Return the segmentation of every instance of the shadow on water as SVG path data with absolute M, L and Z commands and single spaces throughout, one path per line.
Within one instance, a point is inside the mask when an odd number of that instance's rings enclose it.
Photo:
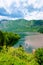
M 20 44 L 23 48 L 25 43 L 25 38 L 26 34 L 20 32 L 18 33 L 21 37 L 17 44 L 13 46 L 15 47 L 15 48 L 20 46 Z

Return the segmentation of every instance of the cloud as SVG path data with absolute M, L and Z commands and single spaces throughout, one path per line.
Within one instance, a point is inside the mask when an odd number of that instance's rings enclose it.
M 19 18 L 32 19 L 43 19 L 43 0 L 0 0 L 0 8 L 6 9 L 5 10 L 7 11 L 5 12 L 6 11 L 1 11 L 0 14 L 6 16 L 8 16 L 14 18 Z M 0 10 L 1 10 L 2 9 L 0 9 Z
M 43 20 L 43 12 L 37 12 L 35 11 L 31 13 L 26 13 L 28 14 L 24 16 L 24 19 L 30 20 L 34 19 L 35 20 Z
M 19 3 L 20 5 L 19 1 L 21 0 L 16 1 L 18 0 L 3 0 L 4 7 L 9 14 L 13 12 L 12 11 L 13 7 L 17 7 L 15 8 L 19 7 Z M 12 6 L 12 4 L 13 4 L 13 5 Z
M 43 7 L 43 0 L 37 0 L 36 3 L 33 4 L 34 8 L 39 8 Z
M 3 19 L 14 20 L 20 19 L 18 18 L 13 18 L 6 16 L 1 16 L 0 14 L 0 20 Z
M 31 5 L 33 5 L 34 8 L 39 8 L 43 7 L 43 0 L 28 0 L 28 4 Z
M 0 0 L 0 8 L 3 7 L 4 7 L 3 0 Z

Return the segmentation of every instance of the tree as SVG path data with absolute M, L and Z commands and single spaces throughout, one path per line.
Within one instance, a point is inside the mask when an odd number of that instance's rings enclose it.
M 12 46 L 17 43 L 20 38 L 21 37 L 17 34 L 12 33 L 10 32 L 11 33 L 6 33 L 6 37 L 5 35 L 6 39 L 6 46 Z
M 35 52 L 35 56 L 36 60 L 39 64 L 39 65 L 43 65 L 43 48 L 38 48 Z
M 38 31 L 38 32 L 43 33 L 43 28 L 40 28 Z
M 21 37 L 17 34 L 9 32 L 4 32 L 0 31 L 0 46 L 4 46 L 5 44 L 6 48 L 8 46 L 12 46 L 17 43 L 20 38 Z
M 4 44 L 4 35 L 2 31 L 0 31 L 0 46 L 3 46 Z

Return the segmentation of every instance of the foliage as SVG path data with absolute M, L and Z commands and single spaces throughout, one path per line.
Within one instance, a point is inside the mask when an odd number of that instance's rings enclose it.
M 30 63 L 29 61 L 29 65 L 39 65 L 37 61 L 36 62 L 34 58 Z
M 39 64 L 39 65 L 43 65 L 43 48 L 38 48 L 35 52 L 35 56 L 36 60 Z
M 4 46 L 0 53 L 0 65 L 36 65 L 34 64 L 39 65 L 35 60 L 35 59 L 32 53 L 26 53 L 23 49 L 22 47 L 17 48 L 9 47 L 7 48 Z
M 4 35 L 2 31 L 0 31 L 0 46 L 3 46 L 4 42 L 3 44 L 4 40 Z
M 4 45 L 8 46 L 12 46 L 17 43 L 20 38 L 21 37 L 17 34 L 16 34 L 9 32 L 4 32 L 0 31 L 0 46 L 4 46 Z
M 38 31 L 38 32 L 43 33 L 43 27 L 41 27 Z
M 4 45 L 3 48 L 0 52 L 0 65 L 36 65 L 34 64 L 39 65 L 43 65 L 43 48 L 41 48 L 37 49 L 34 53 L 28 53 L 24 51 L 23 47 L 16 48 L 12 47 L 7 47 L 7 49 Z

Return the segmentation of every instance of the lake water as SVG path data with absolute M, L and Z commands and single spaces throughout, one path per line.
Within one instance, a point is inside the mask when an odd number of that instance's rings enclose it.
M 43 34 L 42 34 L 35 32 L 19 32 L 17 33 L 21 35 L 21 38 L 16 45 L 14 45 L 15 48 L 20 46 L 21 44 L 23 46 L 24 50 L 28 52 L 32 52 L 32 50 L 40 47 L 43 47 Z

